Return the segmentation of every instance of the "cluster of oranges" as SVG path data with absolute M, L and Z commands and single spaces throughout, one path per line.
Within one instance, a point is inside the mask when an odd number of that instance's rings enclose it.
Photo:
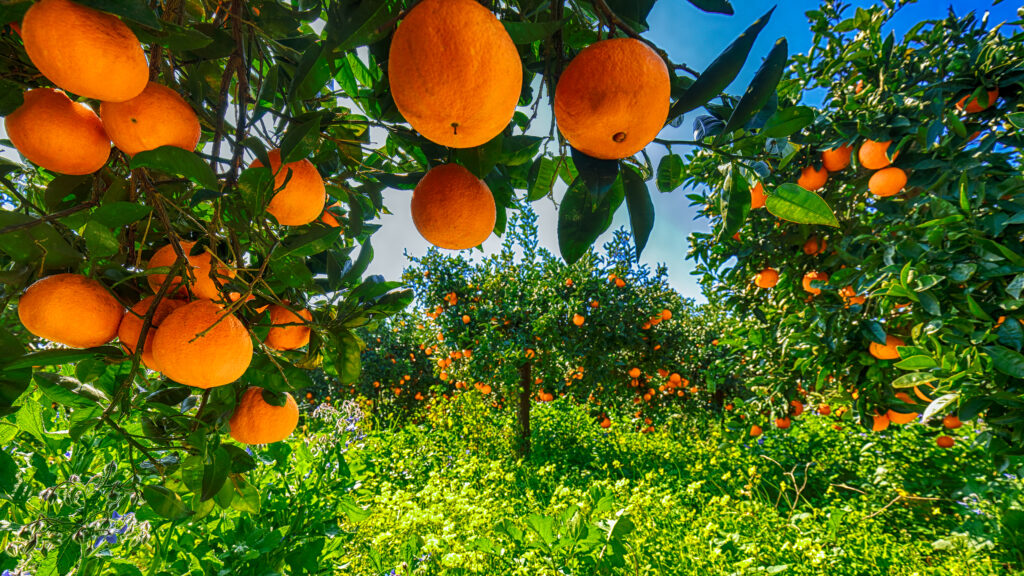
M 31 162 L 54 173 L 83 176 L 99 170 L 110 159 L 111 143 L 129 157 L 168 145 L 193 152 L 201 138 L 201 122 L 191 106 L 174 90 L 150 80 L 150 72 L 143 49 L 134 33 L 118 18 L 68 0 L 40 0 L 26 12 L 20 29 L 27 55 L 40 72 L 58 88 L 39 88 L 25 91 L 22 105 L 4 119 L 10 142 Z M 326 189 L 322 178 L 308 159 L 282 164 L 280 150 L 272 150 L 268 156 L 275 179 L 275 193 L 266 210 L 282 225 L 295 226 L 308 224 L 319 218 L 333 228 L 339 225 L 334 215 L 325 211 Z M 100 102 L 99 115 L 86 103 L 72 101 L 65 91 Z M 251 166 L 263 166 L 257 160 Z
M 521 58 L 508 32 L 493 14 L 474 0 L 424 0 L 410 10 L 394 34 L 390 48 L 388 70 L 390 86 L 397 108 L 413 128 L 430 141 L 453 148 L 467 148 L 482 145 L 499 135 L 512 119 L 521 94 L 523 73 Z M 554 115 L 561 134 L 575 149 L 598 159 L 622 159 L 640 151 L 655 138 L 667 120 L 670 101 L 670 76 L 664 61 L 649 46 L 635 39 L 613 38 L 596 42 L 579 53 L 563 71 L 554 94 Z M 474 247 L 486 240 L 495 225 L 496 206 L 488 186 L 460 164 L 446 164 L 433 167 L 415 187 L 411 205 L 414 224 L 423 237 L 437 247 L 456 250 Z

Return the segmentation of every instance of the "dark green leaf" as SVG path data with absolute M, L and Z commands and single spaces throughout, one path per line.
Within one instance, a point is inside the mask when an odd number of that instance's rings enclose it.
M 329 3 L 327 11 L 327 21 L 325 29 L 328 48 L 342 52 L 348 51 L 360 46 L 371 44 L 382 39 L 393 31 L 387 26 L 404 7 L 404 0 L 341 0 Z
M 215 191 L 219 189 L 217 179 L 209 165 L 193 152 L 172 146 L 162 146 L 156 149 L 137 153 L 131 160 L 131 169 L 147 167 L 186 178 L 205 188 Z
M 778 187 L 766 200 L 766 207 L 770 213 L 781 219 L 803 224 L 818 224 L 836 227 L 840 226 L 830 207 L 820 196 L 793 183 L 787 183 Z
M 760 135 L 767 137 L 778 138 L 787 137 L 799 131 L 808 126 L 814 121 L 815 115 L 813 108 L 805 106 L 798 106 L 779 110 L 771 116 L 761 130 Z
M 286 164 L 298 161 L 308 157 L 316 150 L 320 138 L 321 114 L 314 114 L 302 121 L 290 123 L 289 127 L 281 141 L 281 162 Z
M 144 26 L 158 30 L 162 28 L 160 21 L 144 0 L 76 0 L 77 2 L 96 9 L 114 14 L 126 20 L 133 21 Z
M 781 38 L 776 43 L 763 63 L 756 73 L 746 91 L 737 104 L 725 126 L 722 133 L 716 137 L 716 142 L 720 141 L 724 135 L 741 128 L 758 112 L 762 109 L 775 92 L 776 88 L 784 73 L 788 56 L 788 44 L 785 38 Z
M 673 119 L 706 103 L 724 91 L 740 72 L 758 35 L 768 23 L 775 8 L 774 7 L 749 27 L 724 50 L 704 71 L 676 103 L 670 108 L 669 119 Z
M 984 348 L 992 359 L 995 369 L 1005 374 L 1015 378 L 1024 378 L 1024 356 L 1020 353 L 1005 347 L 996 345 Z
M 681 156 L 677 154 L 668 154 L 660 160 L 657 170 L 657 176 L 656 181 L 658 188 L 661 192 L 672 192 L 682 184 L 684 164 Z
M 361 354 L 363 347 L 362 341 L 351 331 L 345 330 L 336 335 L 336 343 L 338 354 L 334 365 L 338 375 L 339 380 L 345 385 L 351 384 L 358 379 L 361 369 Z
M 573 148 L 571 152 L 574 165 L 578 172 L 579 178 L 589 191 L 589 200 L 595 204 L 600 201 L 616 181 L 619 174 L 619 162 L 615 160 L 604 160 L 591 157 Z
M 621 179 L 618 179 L 601 201 L 596 204 L 591 199 L 589 190 L 580 177 L 569 187 L 559 207 L 558 238 L 560 252 L 564 261 L 571 265 L 581 258 L 601 234 L 610 226 L 613 215 L 624 199 L 625 194 Z
M 734 14 L 733 8 L 728 0 L 687 0 L 693 5 L 702 11 L 730 15 Z
M 562 27 L 563 21 L 526 22 L 506 21 L 502 21 L 502 23 L 515 44 L 530 44 L 534 42 L 545 40 Z
M 6 361 L 1 367 L 5 370 L 40 366 L 61 365 L 76 362 L 83 359 L 99 356 L 105 356 L 115 359 L 124 357 L 124 353 L 120 348 L 112 346 L 104 346 L 88 349 L 53 349 L 30 353 L 23 356 Z
M 0 249 L 17 262 L 29 262 L 44 269 L 68 268 L 81 260 L 81 256 L 61 235 L 50 223 L 44 222 L 25 214 L 0 210 L 0 229 L 12 226 L 40 222 L 32 226 L 0 235 Z
M 531 168 L 528 178 L 528 201 L 532 202 L 544 197 L 551 192 L 554 184 L 558 177 L 558 165 L 562 158 L 552 159 L 546 156 L 541 156 L 535 160 Z
M 503 135 L 500 133 L 489 141 L 477 147 L 457 149 L 455 153 L 456 160 L 476 176 L 481 179 L 486 178 L 492 171 L 502 155 Z
M 219 447 L 212 454 L 204 466 L 201 487 L 200 501 L 204 501 L 208 500 L 217 494 L 223 486 L 231 470 L 232 463 L 231 458 L 224 447 Z
M 53 401 L 74 408 L 86 408 L 108 400 L 103 392 L 74 378 L 50 372 L 35 372 L 34 380 L 44 394 Z
M 630 218 L 631 228 L 636 250 L 636 257 L 638 262 L 643 250 L 647 243 L 654 224 L 655 216 L 655 211 L 646 182 L 634 167 L 627 165 L 623 167 L 622 177 L 625 199 Z

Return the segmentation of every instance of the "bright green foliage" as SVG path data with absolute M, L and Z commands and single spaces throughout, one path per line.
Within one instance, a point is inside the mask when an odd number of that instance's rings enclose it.
M 801 386 L 834 403 L 852 403 L 861 421 L 870 424 L 873 411 L 923 412 L 934 419 L 955 412 L 964 420 L 982 417 L 991 428 L 981 437 L 997 454 L 1019 453 L 1024 437 L 1024 405 L 1020 400 L 1024 369 L 1021 291 L 1024 286 L 1024 195 L 1020 169 L 1024 136 L 1011 115 L 1024 104 L 1024 35 L 1017 28 L 995 31 L 973 15 L 918 24 L 901 40 L 881 32 L 894 10 L 880 7 L 839 12 L 829 4 L 808 13 L 816 41 L 810 56 L 799 55 L 779 87 L 777 108 L 737 139 L 693 150 L 684 165 L 685 181 L 709 186 L 692 197 L 720 234 L 694 234 L 691 255 L 704 275 L 704 289 L 727 287 L 718 303 L 743 320 L 723 343 L 747 358 L 746 384 L 758 398 L 749 411 L 763 421 L 785 414 Z M 871 172 L 860 166 L 856 151 L 868 139 L 893 142 L 894 164 L 909 174 L 909 186 L 895 196 L 880 198 L 867 191 Z M 821 152 L 842 145 L 853 145 L 853 166 L 831 174 L 819 196 L 794 185 L 803 166 L 821 166 Z M 733 205 L 749 206 L 749 193 L 739 182 L 761 181 L 768 195 L 767 210 L 754 209 L 744 218 L 734 218 Z M 872 342 L 884 343 L 887 334 L 905 340 L 900 361 L 878 360 L 867 352 Z M 976 114 L 958 110 L 957 101 L 997 87 L 1000 97 Z M 777 287 L 762 290 L 752 284 L 756 273 L 768 266 L 782 275 Z M 802 286 L 803 275 L 813 270 L 831 276 L 813 298 Z M 814 88 L 826 91 L 820 106 L 810 107 L 803 94 Z M 812 237 L 827 246 L 824 250 L 802 249 Z M 712 106 L 710 110 L 720 121 L 728 116 Z M 724 162 L 732 167 L 723 174 L 714 168 Z M 850 298 L 867 296 L 862 304 Z

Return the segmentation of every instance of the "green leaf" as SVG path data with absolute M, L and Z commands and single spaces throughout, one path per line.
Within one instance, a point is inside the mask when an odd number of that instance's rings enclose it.
M 359 523 L 369 518 L 372 513 L 369 509 L 361 507 L 355 499 L 351 495 L 345 494 L 339 500 L 339 507 L 351 523 Z
M 354 262 L 349 262 L 341 279 L 341 284 L 349 284 L 358 280 L 366 270 L 373 258 L 373 248 L 369 238 L 363 243 L 358 256 Z
M 212 454 L 204 466 L 201 487 L 200 500 L 204 501 L 208 500 L 217 494 L 224 484 L 231 470 L 231 458 L 224 447 L 219 447 Z
M 283 165 L 305 159 L 316 150 L 320 140 L 321 114 L 313 114 L 302 121 L 289 123 L 289 127 L 281 141 L 281 157 Z
M 46 432 L 41 410 L 39 403 L 33 400 L 28 400 L 16 414 L 15 422 L 19 429 L 30 434 L 42 442 L 45 442 Z
M 659 190 L 664 193 L 672 192 L 682 184 L 684 164 L 682 157 L 677 154 L 668 154 L 660 160 L 657 170 L 656 182 Z
M 585 154 L 573 148 L 571 150 L 573 163 L 579 173 L 579 178 L 589 191 L 591 203 L 598 203 L 617 180 L 619 175 L 620 165 L 618 161 L 598 159 Z
M 357 380 L 361 371 L 361 355 L 364 344 L 352 331 L 345 330 L 335 336 L 338 354 L 334 365 L 340 381 L 345 385 L 351 384 Z
M 931 417 L 937 414 L 944 413 L 948 407 L 960 399 L 960 395 L 956 393 L 949 393 L 935 399 L 928 405 L 922 415 L 922 423 L 927 424 Z
M 173 520 L 180 520 L 188 517 L 191 513 L 183 502 L 178 494 L 162 486 L 155 486 L 149 485 L 142 488 L 143 495 L 146 501 L 157 515 Z
M 21 263 L 31 263 L 46 270 L 71 267 L 79 262 L 82 257 L 49 222 L 44 222 L 25 214 L 0 210 L 0 229 L 23 224 L 36 223 L 32 226 L 0 235 L 0 249 L 14 260 Z
M 589 190 L 580 177 L 570 186 L 562 200 L 559 210 L 558 229 L 558 240 L 561 256 L 566 263 L 571 265 L 580 259 L 597 239 L 611 224 L 613 215 L 624 199 L 625 194 L 621 179 L 618 179 L 601 201 L 596 204 L 592 201 Z
M 563 26 L 564 21 L 555 20 L 540 22 L 518 22 L 505 20 L 502 23 L 515 44 L 531 44 L 534 42 L 546 40 Z
M 916 372 L 903 375 L 891 383 L 894 388 L 908 388 L 916 386 L 936 380 L 937 380 L 937 377 L 927 372 Z
M 671 108 L 669 114 L 669 121 L 683 114 L 703 105 L 724 91 L 737 76 L 741 70 L 758 35 L 768 23 L 775 8 L 774 7 L 749 27 L 726 48 L 704 71 Z
M 838 228 L 839 224 L 829 205 L 818 195 L 793 183 L 787 183 L 778 187 L 766 200 L 766 207 L 770 213 L 781 219 L 802 224 L 819 224 Z
M 53 349 L 30 353 L 4 362 L 1 367 L 5 370 L 41 366 L 62 365 L 93 357 L 104 356 L 114 359 L 124 359 L 124 351 L 112 345 L 86 349 Z
M 137 153 L 131 160 L 131 169 L 147 167 L 186 178 L 201 186 L 210 190 L 217 191 L 219 187 L 217 179 L 209 165 L 193 152 L 172 146 L 162 146 L 156 149 Z
M 83 231 L 83 236 L 86 242 L 86 247 L 91 258 L 107 258 L 116 255 L 120 250 L 120 245 L 118 234 L 109 228 L 95 221 L 90 221 L 86 225 Z
M 778 138 L 787 137 L 799 131 L 813 123 L 815 116 L 814 109 L 806 106 L 797 106 L 779 110 L 769 118 L 761 130 L 760 135 L 767 137 Z
M 244 479 L 241 475 L 229 475 L 230 482 L 226 483 L 231 485 L 234 490 L 234 496 L 231 501 L 231 508 L 242 512 L 246 512 L 252 514 L 258 514 L 260 510 L 260 498 L 258 490 Z
M 23 104 L 23 91 L 18 84 L 5 80 L 0 80 L 0 116 L 7 116 L 13 112 Z
M 348 51 L 360 46 L 371 44 L 388 36 L 393 30 L 387 26 L 404 7 L 404 0 L 341 0 L 330 3 L 327 8 L 326 43 L 329 48 L 341 52 Z
M 731 237 L 742 228 L 750 211 L 751 202 L 750 185 L 742 175 L 734 166 L 730 165 L 723 185 L 723 189 L 720 195 L 720 212 L 724 221 L 718 235 L 718 241 L 722 241 Z
M 107 401 L 107 397 L 103 392 L 92 386 L 83 383 L 74 378 L 50 372 L 35 372 L 34 380 L 44 394 L 52 401 L 74 408 L 87 408 Z
M 104 204 L 95 210 L 92 214 L 91 219 L 109 228 L 114 229 L 125 226 L 139 220 L 148 215 L 152 211 L 151 207 L 131 202 L 118 201 Z
M 921 355 L 916 355 L 907 358 L 895 364 L 895 367 L 904 370 L 924 370 L 934 368 L 938 366 L 938 364 L 934 359 L 929 356 Z
M 541 156 L 536 159 L 531 167 L 528 178 L 528 201 L 532 202 L 544 197 L 550 193 L 558 176 L 558 168 L 562 158 L 554 160 L 546 156 Z
M 1009 122 L 1019 129 L 1024 129 L 1024 112 L 1016 112 L 1006 115 Z
M 148 3 L 143 0 L 74 0 L 79 3 L 103 11 L 108 12 L 150 28 L 158 30 L 162 29 L 161 23 L 154 12 L 149 8 Z
M 745 93 L 740 99 L 729 118 L 723 131 L 716 137 L 715 141 L 720 142 L 726 134 L 743 127 L 756 113 L 762 109 L 774 93 L 784 73 L 788 57 L 788 44 L 786 38 L 780 38 L 772 49 L 762 65 L 755 74 Z
M 993 361 L 993 365 L 997 371 L 1015 378 L 1024 378 L 1024 355 L 1008 348 L 998 345 L 986 347 L 985 350 Z
M 705 12 L 716 13 L 730 15 L 734 14 L 733 8 L 728 0 L 688 0 L 692 5 Z
M 501 157 L 503 148 L 503 135 L 500 133 L 489 141 L 479 146 L 468 148 L 457 149 L 454 155 L 456 160 L 465 167 L 478 178 L 483 179 L 489 175 L 496 165 Z
M 646 183 L 636 168 L 625 164 L 622 170 L 622 177 L 626 203 L 630 218 L 631 228 L 636 250 L 636 258 L 638 262 L 642 252 L 647 243 L 655 221 L 655 209 Z

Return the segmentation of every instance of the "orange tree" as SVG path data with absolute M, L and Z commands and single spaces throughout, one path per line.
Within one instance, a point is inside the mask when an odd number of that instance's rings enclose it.
M 864 425 L 877 429 L 923 416 L 926 423 L 955 427 L 960 421 L 983 417 L 987 427 L 982 437 L 996 454 L 1020 454 L 1024 439 L 1024 363 L 1021 307 L 1024 284 L 1024 181 L 1021 176 L 1024 117 L 1024 33 L 991 27 L 973 14 L 919 23 L 901 39 L 881 33 L 898 7 L 848 8 L 828 4 L 808 13 L 815 36 L 811 53 L 794 57 L 769 107 L 745 131 L 727 132 L 730 101 L 712 107 L 696 122 L 697 140 L 677 181 L 703 185 L 691 198 L 713 222 L 713 233 L 693 235 L 690 255 L 702 273 L 706 292 L 743 321 L 721 342 L 747 357 L 743 375 L 757 392 L 748 410 L 758 418 L 792 413 L 791 401 L 807 390 L 853 406 L 852 414 Z M 808 90 L 822 91 L 820 106 L 804 98 Z
M 526 207 L 511 219 L 501 251 L 474 262 L 433 250 L 408 268 L 403 277 L 416 293 L 417 312 L 392 321 L 376 347 L 372 341 L 367 353 L 376 359 L 365 369 L 361 389 L 389 409 L 422 407 L 438 397 L 463 393 L 480 394 L 496 408 L 516 409 L 523 451 L 529 450 L 531 401 L 546 402 L 562 397 L 590 406 L 597 425 L 617 414 L 631 419 L 643 429 L 689 405 L 712 401 L 702 368 L 717 349 L 709 344 L 721 330 L 719 317 L 668 288 L 664 266 L 653 271 L 636 263 L 629 235 L 619 231 L 601 254 L 592 251 L 570 266 L 537 245 L 535 215 Z
M 663 125 L 715 97 L 737 76 L 770 13 L 760 19 L 700 75 L 639 38 L 655 1 L 495 2 L 451 0 L 283 2 L 278 0 L 17 0 L 0 5 L 0 108 L 10 142 L 25 161 L 0 161 L 0 276 L 5 304 L 0 343 L 0 439 L 23 438 L 31 452 L 85 440 L 115 450 L 130 467 L 130 484 L 162 515 L 178 519 L 228 506 L 249 507 L 259 494 L 243 477 L 253 463 L 228 435 L 240 442 L 277 440 L 297 425 L 299 409 L 289 394 L 324 376 L 346 387 L 357 381 L 365 344 L 356 330 L 371 329 L 409 303 L 411 292 L 377 277 L 362 278 L 374 254 L 371 241 L 385 188 L 414 189 L 414 224 L 428 239 L 455 249 L 477 244 L 492 230 L 501 234 L 517 195 L 534 200 L 550 195 L 557 176 L 571 184 L 560 206 L 559 241 L 564 260 L 578 261 L 625 203 L 639 253 L 655 219 L 645 182 L 655 174 L 643 150 Z M 74 411 L 68 435 L 50 429 L 45 407 L 53 403 Z M 561 128 L 529 132 L 546 94 Z M 593 95 L 610 95 L 621 124 L 588 107 Z M 635 62 L 644 79 L 619 91 L 614 72 L 628 72 Z M 728 0 L 693 0 L 704 11 L 732 14 Z M 455 240 L 435 236 L 438 222 L 453 224 Z M 748 105 L 734 116 L 741 126 L 758 106 Z M 459 194 L 437 195 L 435 188 L 458 183 Z M 638 336 L 613 329 L 618 338 Z

